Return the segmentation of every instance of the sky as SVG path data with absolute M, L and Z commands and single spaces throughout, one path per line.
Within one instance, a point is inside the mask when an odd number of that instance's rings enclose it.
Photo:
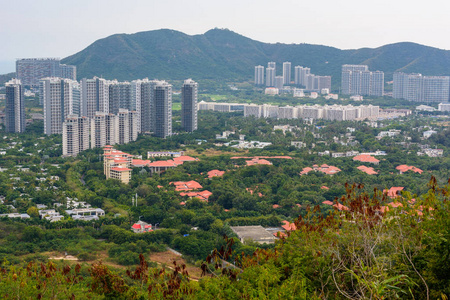
M 79 52 L 97 40 L 118 33 L 132 33 L 166 28 L 180 31 L 190 35 L 201 34 L 215 27 L 228 29 L 255 40 L 270 43 L 304 43 L 325 45 L 345 49 L 355 49 L 365 47 L 374 48 L 387 44 L 408 41 L 448 50 L 450 50 L 449 30 L 450 26 L 450 1 L 438 0 L 419 1 L 415 0 L 311 0 L 229 0 L 225 1 L 209 0 L 81 0 L 74 1 L 63 0 L 0 0 L 0 74 L 15 72 L 15 59 L 20 58 L 45 57 L 56 57 L 63 58 Z

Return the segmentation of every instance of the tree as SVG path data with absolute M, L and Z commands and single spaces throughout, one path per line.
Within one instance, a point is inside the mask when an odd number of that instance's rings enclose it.
M 34 207 L 30 207 L 27 209 L 27 213 L 30 217 L 35 218 L 39 218 L 39 212 L 37 208 L 37 207 L 32 206 Z

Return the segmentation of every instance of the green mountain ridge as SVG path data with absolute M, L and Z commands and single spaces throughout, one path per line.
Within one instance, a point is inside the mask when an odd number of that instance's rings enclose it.
M 340 83 L 340 72 L 342 64 L 367 64 L 372 71 L 380 70 L 385 72 L 385 80 L 392 80 L 392 74 L 397 71 L 437 76 L 450 75 L 450 51 L 443 50 L 410 42 L 403 42 L 386 45 L 376 48 L 365 48 L 349 50 L 342 50 L 333 47 L 303 43 L 299 44 L 265 43 L 254 40 L 229 30 L 216 28 L 199 35 L 189 35 L 170 29 L 164 29 L 127 34 L 115 34 L 96 41 L 83 50 L 62 60 L 63 63 L 77 66 L 78 79 L 86 77 L 100 76 L 108 79 L 131 80 L 145 77 L 178 80 L 187 78 L 221 80 L 253 80 L 255 65 L 265 65 L 270 61 L 277 61 L 277 74 L 281 76 L 282 62 L 291 61 L 292 67 L 299 65 L 311 68 L 311 73 L 318 75 L 331 75 L 333 86 L 337 87 Z

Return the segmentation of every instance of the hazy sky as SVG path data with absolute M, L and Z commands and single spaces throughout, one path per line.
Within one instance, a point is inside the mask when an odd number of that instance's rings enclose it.
M 256 40 L 273 43 L 308 43 L 332 46 L 342 49 L 351 49 L 365 47 L 376 47 L 395 42 L 409 41 L 450 50 L 449 25 L 450 1 L 440 0 L 419 1 L 415 0 L 280 0 L 229 0 L 225 1 L 207 0 L 81 0 L 74 1 L 64 0 L 0 0 L 0 74 L 15 71 L 15 59 L 34 57 L 58 57 L 63 58 L 82 50 L 96 40 L 117 33 L 131 33 L 166 28 L 178 30 L 191 35 L 200 34 L 214 27 L 226 28 Z

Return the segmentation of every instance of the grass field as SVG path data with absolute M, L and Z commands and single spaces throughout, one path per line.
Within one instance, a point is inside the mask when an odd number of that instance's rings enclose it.
M 172 106 L 172 110 L 179 111 L 177 110 L 181 110 L 181 103 L 173 103 Z
M 228 99 L 226 95 L 220 95 L 206 94 L 201 95 L 203 96 L 210 97 L 212 101 L 220 101 Z

